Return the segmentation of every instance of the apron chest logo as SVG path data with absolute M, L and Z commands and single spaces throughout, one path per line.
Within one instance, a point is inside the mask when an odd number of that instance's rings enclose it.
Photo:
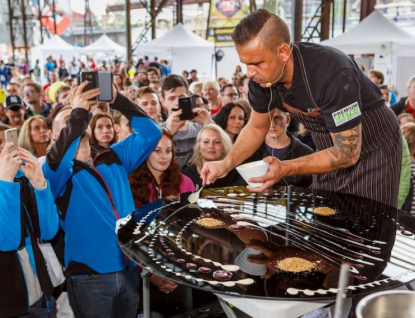
M 357 102 L 355 102 L 333 113 L 332 114 L 333 119 L 336 126 L 336 127 L 348 122 L 353 119 L 357 117 L 361 116 L 361 112 L 359 106 Z

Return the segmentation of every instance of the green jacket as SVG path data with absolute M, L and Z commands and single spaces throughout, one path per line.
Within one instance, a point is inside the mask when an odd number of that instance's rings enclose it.
M 410 189 L 411 164 L 410 157 L 409 148 L 405 138 L 402 135 L 402 158 L 401 167 L 400 180 L 398 196 L 398 208 L 402 208 L 409 193 Z

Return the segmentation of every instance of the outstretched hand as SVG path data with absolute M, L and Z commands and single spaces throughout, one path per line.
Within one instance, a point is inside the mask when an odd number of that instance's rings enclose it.
M 18 152 L 21 158 L 26 164 L 21 164 L 20 168 L 29 180 L 32 185 L 36 188 L 46 188 L 46 181 L 44 177 L 43 172 L 38 161 L 36 157 L 35 157 L 27 150 L 22 148 L 18 148 Z
M 5 144 L 5 146 L 0 154 L 0 180 L 5 181 L 11 182 L 13 181 L 18 169 L 22 162 L 22 160 L 19 155 L 17 150 L 9 150 L 15 145 L 11 142 Z
M 177 131 L 185 125 L 186 121 L 182 120 L 180 120 L 180 115 L 182 114 L 182 110 L 180 109 L 171 112 L 166 121 L 166 128 L 169 129 L 172 134 L 175 135 Z
M 274 157 L 270 156 L 263 159 L 263 161 L 269 163 L 269 168 L 267 173 L 263 176 L 250 178 L 249 181 L 255 183 L 264 183 L 259 187 L 255 187 L 247 186 L 247 189 L 253 192 L 262 192 L 271 187 L 283 177 L 286 176 L 281 161 Z
M 217 161 L 205 162 L 200 173 L 200 176 L 202 180 L 204 185 L 208 185 L 214 183 L 218 178 L 222 178 L 226 176 L 228 173 L 230 169 L 228 169 L 223 159 L 222 161 Z
M 88 111 L 90 111 L 91 107 L 98 103 L 97 99 L 92 99 L 96 97 L 100 94 L 100 92 L 99 88 L 96 88 L 83 92 L 84 87 L 85 88 L 89 81 L 85 81 L 79 85 L 76 91 L 73 101 L 73 108 L 82 108 Z

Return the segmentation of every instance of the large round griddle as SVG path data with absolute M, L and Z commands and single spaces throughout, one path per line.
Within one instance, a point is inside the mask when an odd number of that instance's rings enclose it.
M 415 279 L 414 267 L 415 243 L 413 233 L 415 229 L 415 218 L 395 208 L 370 200 L 349 195 L 298 188 L 279 187 L 260 194 L 251 193 L 244 187 L 204 189 L 197 204 L 189 205 L 186 194 L 182 195 L 180 201 L 172 202 L 156 201 L 139 209 L 128 217 L 118 232 L 119 244 L 126 254 L 141 266 L 156 274 L 182 284 L 209 291 L 256 298 L 277 299 L 329 299 L 336 298 L 340 266 L 344 262 L 351 264 L 350 277 L 347 289 L 349 295 L 368 293 L 395 287 Z M 239 257 L 247 247 L 254 247 L 262 252 L 258 257 L 267 267 L 266 278 L 252 274 L 247 266 L 235 266 Z M 303 272 L 283 271 L 275 265 L 287 258 L 300 258 L 313 262 L 314 269 Z M 207 217 L 221 221 L 223 225 L 210 228 L 200 226 L 195 222 Z M 330 216 L 317 215 L 312 211 L 316 207 L 329 207 L 336 212 Z

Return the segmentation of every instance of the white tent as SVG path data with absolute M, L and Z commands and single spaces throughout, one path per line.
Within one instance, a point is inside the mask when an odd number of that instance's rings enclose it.
M 41 68 L 45 64 L 48 56 L 52 56 L 54 59 L 58 60 L 61 55 L 66 62 L 68 68 L 69 63 L 73 57 L 79 58 L 79 52 L 77 48 L 69 44 L 57 35 L 54 35 L 45 43 L 31 48 L 31 66 L 34 66 L 37 59 L 40 61 Z
M 118 44 L 112 40 L 105 34 L 104 34 L 94 42 L 91 44 L 87 46 L 82 48 L 81 51 L 83 53 L 94 53 L 115 54 L 126 54 L 126 48 Z
M 402 29 L 382 15 L 378 10 L 374 10 L 371 14 L 361 21 L 357 26 L 337 37 L 321 42 L 321 44 L 338 48 L 347 54 L 383 54 L 397 48 L 400 43 L 404 43 L 414 38 L 411 34 Z
M 214 43 L 208 41 L 187 30 L 180 22 L 170 32 L 159 38 L 153 40 L 147 43 L 142 44 L 138 46 L 135 52 L 140 56 L 158 57 L 159 59 L 165 59 L 169 61 L 172 68 L 172 73 L 181 75 L 183 70 L 189 71 L 196 68 L 199 80 L 206 80 L 211 78 L 212 70 L 212 62 L 214 51 Z
M 356 26 L 338 37 L 321 42 L 321 44 L 331 46 L 341 50 L 347 54 L 351 55 L 374 54 L 374 68 L 381 70 L 385 75 L 388 84 L 395 84 L 396 89 L 400 92 L 402 97 L 406 94 L 405 87 L 410 73 L 415 74 L 415 58 L 412 57 L 415 55 L 415 37 L 402 29 L 382 15 L 379 11 L 375 10 L 367 17 Z M 406 45 L 409 42 L 413 43 L 412 49 L 402 50 L 402 45 Z

